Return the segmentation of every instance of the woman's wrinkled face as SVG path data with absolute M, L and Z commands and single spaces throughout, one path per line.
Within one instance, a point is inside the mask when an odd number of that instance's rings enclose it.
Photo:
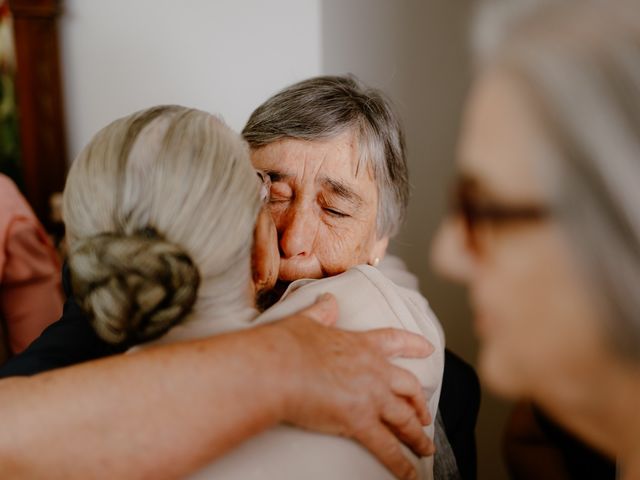
M 354 265 L 371 262 L 377 257 L 382 257 L 388 241 L 376 239 L 376 222 L 378 195 L 376 184 L 370 169 L 362 166 L 358 167 L 359 152 L 357 142 L 350 131 L 325 140 L 311 141 L 283 139 L 252 151 L 252 160 L 254 167 L 268 174 L 272 182 L 269 208 L 277 229 L 281 260 L 279 279 L 286 282 L 302 278 L 320 278 L 341 273 Z
M 481 343 L 479 365 L 482 378 L 496 391 L 511 396 L 529 395 L 546 399 L 577 395 L 589 381 L 589 374 L 600 368 L 605 349 L 601 337 L 592 287 L 587 282 L 576 261 L 575 249 L 549 211 L 550 196 L 541 179 L 552 161 L 551 149 L 546 137 L 519 85 L 504 72 L 488 72 L 477 82 L 468 105 L 459 148 L 459 188 L 456 208 L 442 224 L 433 246 L 432 257 L 434 265 L 441 273 L 468 286 L 474 317 L 474 326 Z

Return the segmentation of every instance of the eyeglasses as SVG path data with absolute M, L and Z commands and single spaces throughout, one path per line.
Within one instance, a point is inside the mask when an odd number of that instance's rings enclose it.
M 266 173 L 260 170 L 256 170 L 256 174 L 261 179 L 262 185 L 260 192 L 260 196 L 261 200 L 264 204 L 268 203 L 270 197 L 271 181 L 270 176 Z
M 462 177 L 456 183 L 454 190 L 452 205 L 452 212 L 462 219 L 465 229 L 466 241 L 469 248 L 477 254 L 484 253 L 486 246 L 485 236 L 481 233 L 488 229 L 495 229 L 502 226 L 524 223 L 538 222 L 548 219 L 551 213 L 547 207 L 530 205 L 506 206 L 489 199 L 482 199 L 482 195 L 479 191 L 477 183 L 474 179 Z

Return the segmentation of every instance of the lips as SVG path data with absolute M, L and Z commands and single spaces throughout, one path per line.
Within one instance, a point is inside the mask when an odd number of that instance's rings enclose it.
M 281 259 L 280 263 L 279 280 L 290 282 L 296 280 L 306 278 L 315 279 L 324 278 L 323 271 L 319 263 L 315 258 L 307 257 L 308 258 Z

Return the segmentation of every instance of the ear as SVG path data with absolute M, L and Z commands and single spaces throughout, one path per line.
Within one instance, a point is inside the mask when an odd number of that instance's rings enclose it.
M 371 250 L 369 261 L 368 260 L 369 265 L 376 266 L 385 256 L 389 241 L 389 236 L 385 236 L 377 240 L 376 240 Z
M 271 216 L 266 208 L 262 207 L 256 221 L 252 254 L 252 267 L 254 287 L 255 292 L 270 290 L 274 287 L 278 277 L 280 256 L 279 254 L 277 234 L 275 226 Z

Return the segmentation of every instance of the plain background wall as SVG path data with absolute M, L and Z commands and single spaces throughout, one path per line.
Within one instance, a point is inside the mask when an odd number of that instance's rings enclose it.
M 443 323 L 449 347 L 473 364 L 477 351 L 463 290 L 438 279 L 428 268 L 428 246 L 446 205 L 448 187 L 453 171 L 456 138 L 464 99 L 470 80 L 467 36 L 471 2 L 446 0 L 226 0 L 184 0 L 180 2 L 164 0 L 65 0 L 65 10 L 61 23 L 62 56 L 70 156 L 74 157 L 97 130 L 115 118 L 158 103 L 184 104 L 219 113 L 234 128 L 240 130 L 252 110 L 274 92 L 295 81 L 322 73 L 352 73 L 389 94 L 402 116 L 406 127 L 413 192 L 406 226 L 391 246 L 419 277 L 422 290 Z M 484 392 L 477 434 L 480 479 L 506 479 L 500 458 L 500 438 L 507 406 Z
M 319 16 L 320 0 L 280 0 L 268 2 L 257 0 L 134 0 L 65 0 L 61 26 L 62 58 L 70 158 L 74 158 L 95 132 L 114 119 L 153 105 L 175 103 L 219 113 L 235 130 L 242 127 L 253 109 L 273 93 L 289 83 L 321 73 Z

